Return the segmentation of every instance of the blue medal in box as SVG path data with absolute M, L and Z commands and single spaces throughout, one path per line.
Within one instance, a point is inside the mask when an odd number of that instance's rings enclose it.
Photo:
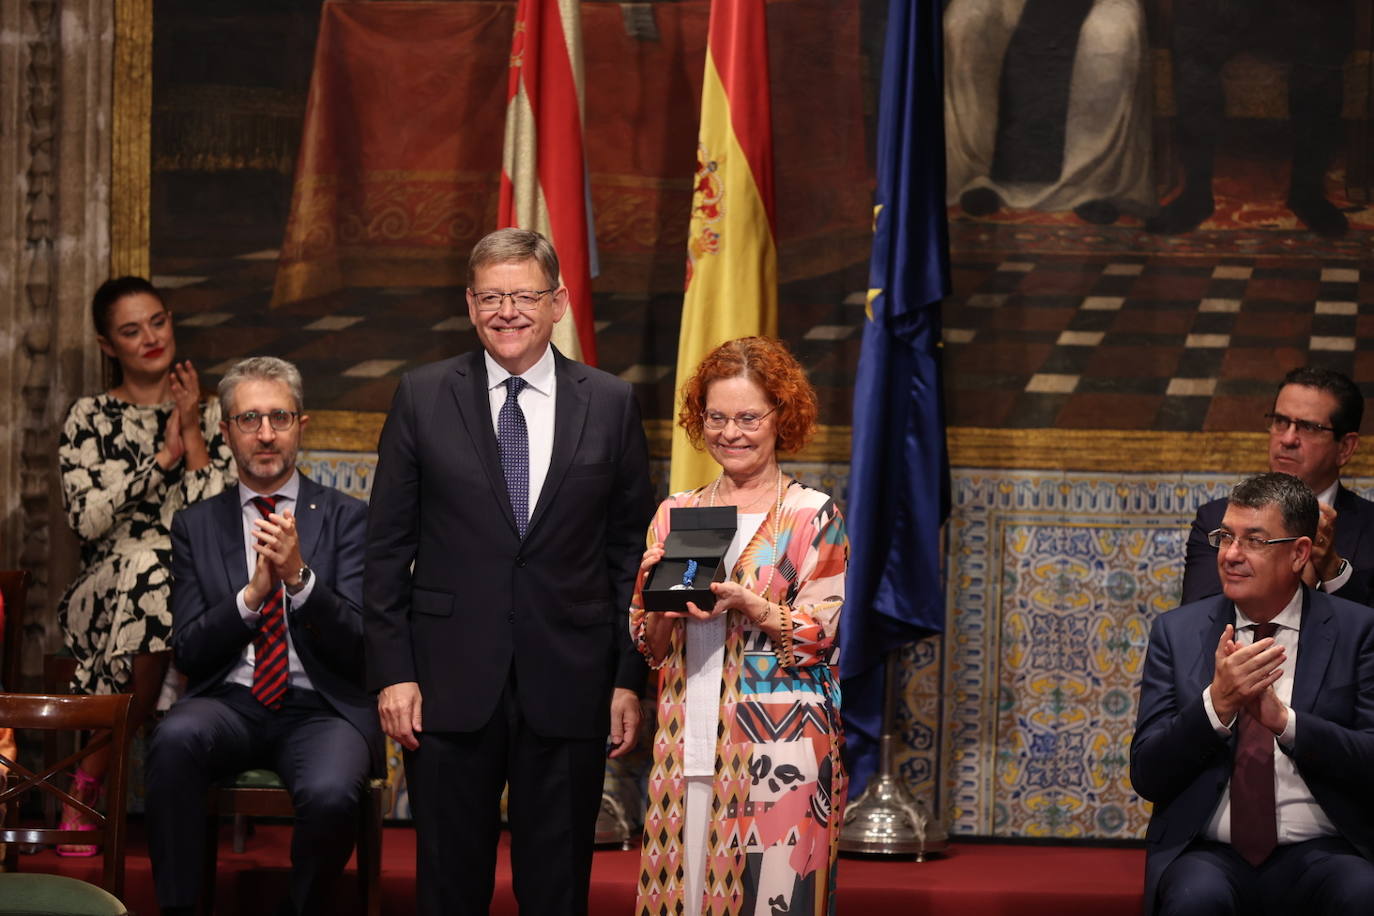
M 720 507 L 685 507 L 670 509 L 670 532 L 664 544 L 664 558 L 651 570 L 642 592 L 645 610 L 649 612 L 684 611 L 689 600 L 702 610 L 712 610 L 716 599 L 710 588 L 711 583 L 725 580 L 728 571 L 724 567 L 724 558 L 735 535 L 737 523 L 736 506 Z

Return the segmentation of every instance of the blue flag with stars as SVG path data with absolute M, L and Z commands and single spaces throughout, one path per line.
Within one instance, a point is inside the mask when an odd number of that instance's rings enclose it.
M 840 634 L 844 718 L 852 797 L 860 793 L 876 769 L 884 690 L 884 659 L 889 651 L 944 628 L 945 606 L 940 557 L 940 528 L 949 513 L 949 485 L 940 362 L 941 300 L 949 291 L 948 235 L 945 211 L 945 166 L 943 121 L 942 4 L 936 0 L 890 0 L 880 92 L 874 234 L 867 311 L 855 384 L 850 482 L 846 512 L 851 548 Z

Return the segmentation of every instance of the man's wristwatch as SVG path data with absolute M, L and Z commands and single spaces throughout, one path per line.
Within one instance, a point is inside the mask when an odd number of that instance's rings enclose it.
M 287 595 L 294 596 L 300 593 L 310 582 L 313 576 L 312 570 L 307 566 L 302 566 L 298 572 L 298 580 L 295 585 L 285 584 Z
M 1342 558 L 1341 561 L 1331 579 L 1325 580 L 1329 582 L 1338 579 L 1348 571 L 1350 567 L 1349 559 Z

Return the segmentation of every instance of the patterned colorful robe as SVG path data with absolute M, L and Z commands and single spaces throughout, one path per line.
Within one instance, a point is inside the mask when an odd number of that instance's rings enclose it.
M 776 505 L 743 551 L 731 574 L 733 580 L 783 606 L 790 626 L 776 642 L 737 612 L 729 612 L 724 652 L 715 773 L 706 862 L 702 916 L 761 916 L 833 913 L 836 860 L 847 782 L 840 755 L 842 742 L 837 638 L 848 552 L 844 521 L 831 497 L 793 480 L 785 491 L 780 516 Z M 674 916 L 682 911 L 685 797 L 683 728 L 687 679 L 683 627 L 677 626 L 660 670 L 658 712 L 639 878 L 637 912 L 643 916 Z M 670 496 L 658 509 L 648 535 L 649 544 L 667 539 L 670 508 L 701 505 L 707 489 Z M 651 665 L 655 663 L 644 640 L 644 613 L 638 587 L 630 614 L 631 634 Z

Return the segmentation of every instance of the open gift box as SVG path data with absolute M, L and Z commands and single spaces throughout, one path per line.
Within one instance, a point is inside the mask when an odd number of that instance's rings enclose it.
M 702 610 L 712 610 L 716 599 L 710 589 L 711 583 L 725 580 L 728 571 L 725 567 L 724 558 L 736 533 L 737 518 L 735 506 L 721 507 L 685 507 L 670 509 L 670 532 L 664 544 L 664 558 L 651 569 L 642 591 L 644 609 L 649 612 L 684 611 L 689 600 Z

